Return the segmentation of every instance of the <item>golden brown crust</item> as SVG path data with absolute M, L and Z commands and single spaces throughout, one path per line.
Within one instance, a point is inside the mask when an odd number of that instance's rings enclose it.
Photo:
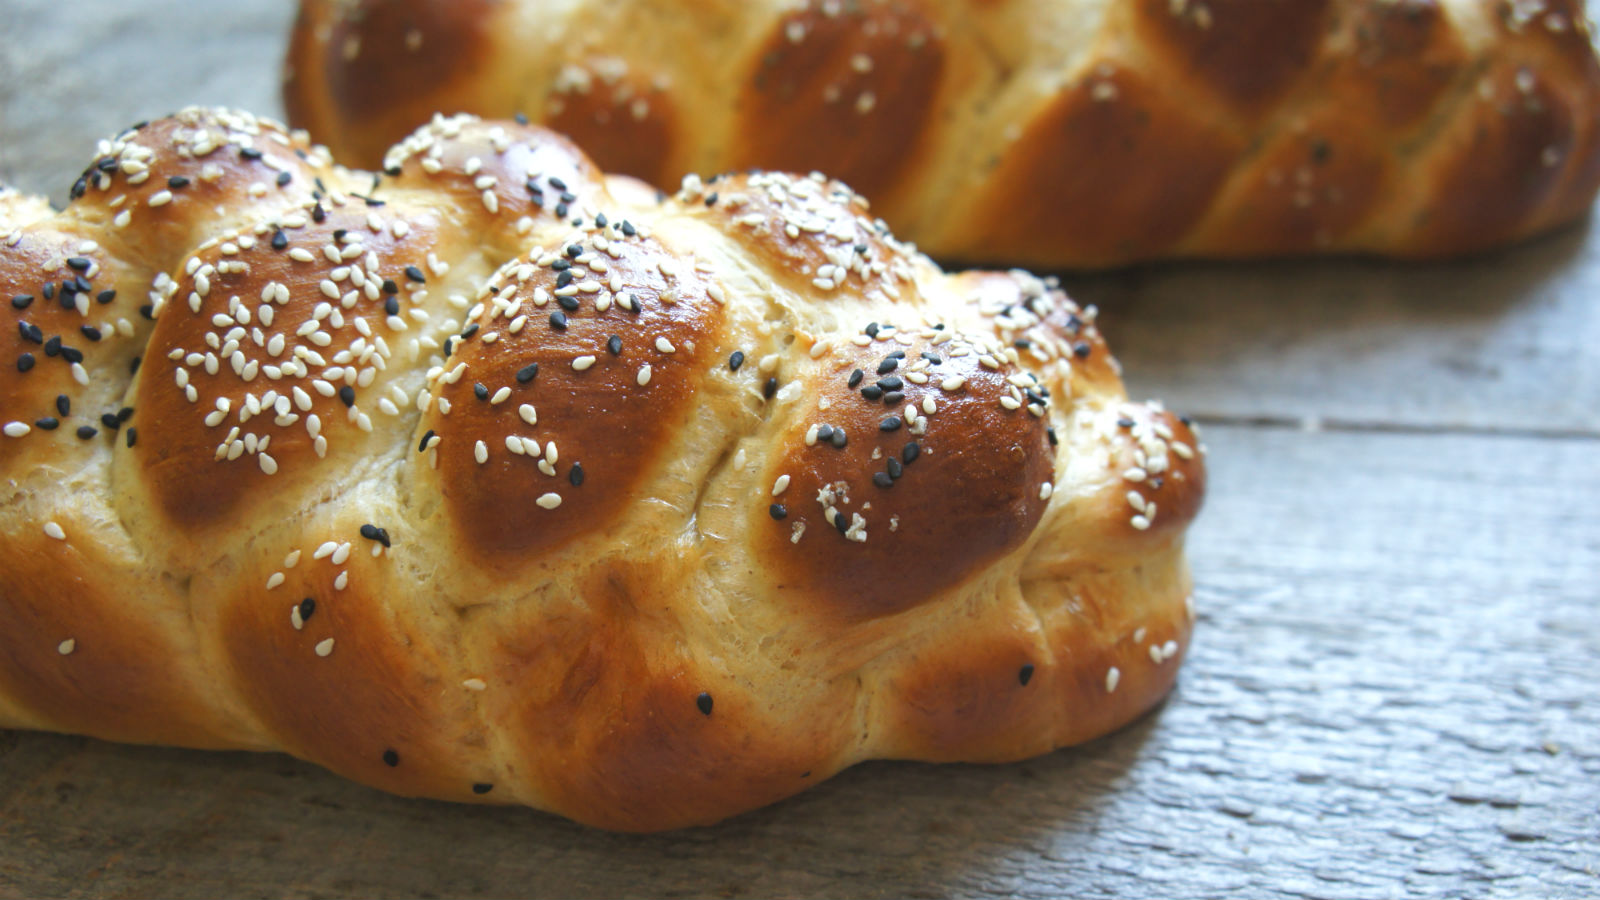
M 755 173 L 689 182 L 670 199 L 604 175 L 570 143 L 537 127 L 441 116 L 388 154 L 387 176 L 344 170 L 271 123 L 224 111 L 188 110 L 108 142 L 111 165 L 60 215 L 0 194 L 0 297 L 39 295 L 7 304 L 14 361 L 1 375 L 0 474 L 0 726 L 69 730 L 113 739 L 287 751 L 385 791 L 455 800 L 528 804 L 606 828 L 643 831 L 708 823 L 787 796 L 866 758 L 1011 760 L 1103 733 L 1151 706 L 1171 686 L 1192 619 L 1181 539 L 1204 494 L 1202 449 L 1189 425 L 1154 405 L 1129 403 L 1095 317 L 1048 282 L 1018 271 L 945 274 L 871 218 L 866 201 L 824 177 Z
M 939 258 L 1062 267 L 1115 265 L 1144 259 L 1354 253 L 1433 258 L 1477 251 L 1545 231 L 1584 214 L 1600 185 L 1600 73 L 1581 1 L 1484 0 L 1152 0 L 956 2 L 893 0 L 717 3 L 640 0 L 627 4 L 445 3 L 440 0 L 302 0 L 286 94 L 293 119 L 367 165 L 435 107 L 503 117 L 521 111 L 578 137 L 603 165 L 669 186 L 685 173 L 759 168 L 826 172 L 873 196 L 882 217 Z M 388 44 L 402 21 L 444 52 L 417 64 L 403 51 L 370 58 L 365 48 Z M 353 35 L 360 54 L 344 58 Z

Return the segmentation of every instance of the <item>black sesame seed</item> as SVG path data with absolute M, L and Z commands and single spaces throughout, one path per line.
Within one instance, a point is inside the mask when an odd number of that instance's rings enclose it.
M 920 356 L 934 365 L 938 365 L 942 363 L 942 358 L 936 354 L 924 352 L 920 354 Z
M 443 347 L 443 353 L 446 358 L 450 357 L 452 355 L 456 338 L 453 336 L 445 340 Z
M 435 436 L 435 433 L 431 428 L 425 432 L 418 445 L 418 453 L 425 452 L 428 448 L 429 444 Z
M 515 376 L 516 380 L 521 384 L 525 384 L 533 380 L 537 375 L 539 368 L 537 362 L 528 365 L 518 371 Z
M 713 697 L 707 692 L 701 692 L 696 699 L 696 704 L 701 713 L 707 716 L 711 715 L 713 707 Z
M 460 337 L 464 340 L 472 337 L 479 331 L 480 327 L 479 323 L 474 323 L 470 325 L 460 333 Z
M 16 363 L 16 367 L 19 372 L 28 372 L 34 368 L 36 360 L 32 353 L 25 352 L 19 355 Z
M 43 297 L 47 301 L 55 299 L 56 286 L 54 282 L 50 282 L 43 285 L 41 292 Z
M 837 427 L 834 431 L 831 442 L 836 449 L 842 449 L 847 445 L 848 439 L 845 430 L 841 427 Z
M 892 406 L 897 405 L 904 400 L 905 394 L 900 391 L 889 391 L 884 394 L 883 401 L 885 405 Z
M 830 442 L 834 434 L 834 428 L 830 425 L 820 425 L 816 435 L 818 441 L 823 442 Z
M 888 475 L 892 478 L 897 480 L 903 476 L 903 465 L 901 461 L 891 456 L 886 460 L 886 468 Z
M 287 171 L 284 171 L 279 173 L 276 179 L 276 183 L 280 188 L 288 185 L 292 179 L 291 173 Z
M 1024 686 L 1028 685 L 1035 671 L 1035 665 L 1031 664 L 1024 664 L 1019 671 L 1019 683 Z
M 34 298 L 30 295 L 17 295 L 12 298 L 11 302 L 14 308 L 19 309 L 25 309 L 31 304 Z
M 76 434 L 79 439 L 84 440 L 90 440 L 98 434 L 98 429 L 86 425 L 78 428 Z
M 567 329 L 567 317 L 562 311 L 553 311 L 549 318 L 549 323 L 552 328 L 563 331 Z
M 1053 427 L 1047 427 L 1047 438 L 1051 446 L 1055 446 L 1058 445 L 1058 438 Z
M 312 213 L 313 222 L 321 223 L 325 221 L 327 213 L 319 201 L 313 208 Z
M 514 120 L 518 125 L 526 126 L 530 124 L 529 120 L 526 114 L 519 111 L 514 114 Z
M 856 388 L 864 378 L 864 372 L 860 369 L 853 370 L 848 379 L 847 386 L 852 389 Z
M 596 215 L 595 222 L 596 227 L 604 229 L 608 224 L 608 218 L 602 213 Z
M 886 358 L 891 358 L 899 360 L 903 360 L 906 356 L 905 350 L 898 350 L 887 354 Z
M 729 359 L 729 367 L 732 372 L 737 372 L 744 362 L 746 358 L 745 354 L 741 351 L 736 350 L 731 355 Z
M 1032 342 L 1027 339 L 1018 339 L 1013 341 L 1013 347 L 1019 350 L 1026 350 L 1032 348 Z
M 129 367 L 130 375 L 135 375 L 137 374 L 142 363 L 142 356 L 135 356 L 130 362 Z
M 865 333 L 870 337 L 875 339 L 880 331 L 880 325 L 876 322 L 871 322 L 865 329 Z
M 1135 420 L 1125 417 L 1117 419 L 1117 426 L 1124 428 L 1132 428 L 1136 424 Z
M 569 266 L 560 271 L 556 280 L 556 289 L 563 288 L 571 284 L 575 278 L 569 263 Z
M 191 182 L 189 178 L 180 175 L 170 176 L 167 182 L 169 188 L 175 190 L 180 190 L 189 186 Z
M 1073 344 L 1073 354 L 1079 358 L 1086 358 L 1092 353 L 1092 346 L 1086 342 L 1081 341 Z
M 385 311 L 387 316 L 397 316 L 399 312 L 399 305 L 398 298 L 394 296 L 385 297 Z
M 344 385 L 339 388 L 338 395 L 341 401 L 347 408 L 355 406 L 355 391 L 353 387 L 349 385 Z
M 886 472 L 878 472 L 873 475 L 873 482 L 875 486 L 886 489 L 892 487 L 894 483 L 894 479 Z
M 36 326 L 26 322 L 18 322 L 20 336 L 24 340 L 39 344 L 44 342 L 43 331 Z
M 102 305 L 109 304 L 115 300 L 117 293 L 114 289 L 108 289 L 98 293 L 96 297 L 97 302 Z
M 98 342 L 102 337 L 101 332 L 92 326 L 88 325 L 84 325 L 79 328 L 81 332 L 89 341 Z
M 390 295 L 394 295 L 399 293 L 399 285 L 392 279 L 385 279 L 382 284 L 381 288 L 383 292 Z
M 571 244 L 567 246 L 565 251 L 568 257 L 575 258 L 583 254 L 583 249 L 579 244 Z
M 877 375 L 885 375 L 895 370 L 899 365 L 899 360 L 895 358 L 886 358 L 880 362 L 877 368 Z
M 554 271 L 563 272 L 571 269 L 572 264 L 569 259 L 560 258 L 553 261 L 550 266 Z
M 921 452 L 920 445 L 914 441 L 908 443 L 903 449 L 901 456 L 904 464 L 909 464 L 915 461 L 919 456 Z
M 392 749 L 386 749 L 381 756 L 383 761 L 387 766 L 396 767 L 400 764 L 400 758 L 397 752 Z
M 70 399 L 65 393 L 57 396 L 55 403 L 58 414 L 64 417 L 70 415 L 71 405 Z
M 718 192 L 712 192 L 705 198 L 704 203 L 707 208 L 714 206 L 719 198 Z
M 88 270 L 92 264 L 89 258 L 78 256 L 68 258 L 66 262 L 68 267 L 76 271 L 83 272 Z
M 70 364 L 81 363 L 84 358 L 82 351 L 68 346 L 62 346 L 60 349 L 60 354 L 64 360 Z
M 584 483 L 585 477 L 585 473 L 580 463 L 574 463 L 569 473 L 569 483 L 575 487 L 580 486 Z
M 35 427 L 47 431 L 51 431 L 57 429 L 60 423 L 58 419 L 53 417 L 43 417 L 35 421 Z
M 616 335 L 612 335 L 608 337 L 606 345 L 608 352 L 615 356 L 621 355 L 622 347 L 622 342 L 620 336 Z
M 127 422 L 131 418 L 134 413 L 134 408 L 124 406 L 116 413 L 116 418 L 119 424 Z
M 261 151 L 252 147 L 241 147 L 238 154 L 244 159 L 253 161 L 261 159 L 263 155 Z
M 770 399 L 776 394 L 778 387 L 778 379 L 775 377 L 769 377 L 765 383 L 763 390 L 763 395 L 766 399 Z
M 835 510 L 834 527 L 841 535 L 845 534 L 849 529 L 849 524 L 845 515 L 842 510 Z
M 309 620 L 315 613 L 317 606 L 315 599 L 311 597 L 305 597 L 299 605 L 299 611 L 302 622 Z
M 139 307 L 139 313 L 145 319 L 153 321 L 155 317 L 155 313 L 153 304 L 144 304 Z
M 404 270 L 405 276 L 411 281 L 419 283 L 425 283 L 426 279 L 421 269 L 414 265 L 407 265 Z
M 564 218 L 567 214 L 568 208 L 565 203 L 558 203 L 555 209 L 555 213 L 558 218 Z
M 875 402 L 881 399 L 885 391 L 876 385 L 869 385 L 861 389 L 862 396 L 869 400 Z
M 580 305 L 578 299 L 574 296 L 562 296 L 557 298 L 558 304 L 565 310 L 572 312 L 576 311 Z
M 137 427 L 130 427 L 126 433 L 126 446 L 131 449 L 135 446 L 137 439 Z
M 486 386 L 481 383 L 475 383 L 473 386 L 473 392 L 476 398 L 480 400 L 487 400 L 489 396 L 489 392 Z
M 782 504 L 773 503 L 769 507 L 769 515 L 775 520 L 782 520 L 786 518 L 788 514 L 786 507 Z
M 624 235 L 628 237 L 634 237 L 637 233 L 636 228 L 628 220 L 624 220 L 621 224 L 621 230 Z
M 391 546 L 391 542 L 388 532 L 384 529 L 368 523 L 362 525 L 359 530 L 362 537 L 368 540 L 375 541 L 387 548 Z
M 903 424 L 901 418 L 897 416 L 889 416 L 881 420 L 880 425 L 880 431 L 889 432 L 897 431 Z
M 121 424 L 118 420 L 116 414 L 107 412 L 101 415 L 100 420 L 101 424 L 108 429 L 115 430 L 119 429 Z
M 904 382 L 900 377 L 892 375 L 881 379 L 876 382 L 877 386 L 885 391 L 901 391 L 904 387 Z
M 472 788 L 473 794 L 482 795 L 487 794 L 493 790 L 493 785 L 488 783 L 473 783 Z M 522 117 L 522 124 L 526 124 L 526 117 Z
M 565 191 L 567 188 L 567 184 L 562 179 L 553 176 L 546 178 L 550 185 L 559 190 Z

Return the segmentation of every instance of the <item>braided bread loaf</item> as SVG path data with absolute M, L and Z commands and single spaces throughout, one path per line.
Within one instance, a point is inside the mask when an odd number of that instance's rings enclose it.
M 281 126 L 233 111 L 188 110 L 104 142 L 62 214 L 17 194 L 0 194 L 0 277 L 13 347 L 1 372 L 0 725 L 196 747 L 281 749 L 383 790 L 448 799 L 526 803 L 607 828 L 648 830 L 706 822 L 785 797 L 863 758 L 1009 761 L 1102 734 L 1146 710 L 1169 689 L 1192 623 L 1181 537 L 1202 500 L 1204 472 L 1193 429 L 1158 406 L 1128 403 L 1093 314 L 1024 272 L 944 274 L 864 215 L 865 203 L 835 182 L 765 173 L 718 179 L 664 200 L 628 178 L 606 178 L 567 141 L 540 128 L 440 118 L 390 151 L 385 176 L 346 171 Z
M 1600 75 L 1580 0 L 652 0 L 550 3 L 539 0 L 303 0 L 288 59 L 286 97 L 292 121 L 364 165 L 438 108 L 509 117 L 519 109 L 576 139 L 605 167 L 666 186 L 685 173 L 763 168 L 826 172 L 862 192 L 900 233 L 941 259 L 1065 266 L 1101 266 L 1163 257 L 1244 257 L 1329 252 L 1431 257 L 1474 251 L 1519 239 L 1584 214 L 1600 184 Z

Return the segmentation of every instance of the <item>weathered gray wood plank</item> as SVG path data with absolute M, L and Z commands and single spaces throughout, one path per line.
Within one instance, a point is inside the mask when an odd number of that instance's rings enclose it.
M 1600 508 L 1581 500 L 1600 495 L 1597 440 L 1298 432 L 1291 429 L 1211 428 L 1215 493 L 1194 539 L 1203 623 L 1179 693 L 1156 715 L 1099 743 L 1011 767 L 868 764 L 793 800 L 712 829 L 645 838 L 599 834 L 530 811 L 465 808 L 382 796 L 284 758 L 122 747 L 56 735 L 0 736 L 0 893 L 86 896 L 239 894 L 449 896 L 882 896 L 1574 896 L 1600 893 L 1600 708 L 1594 702 L 1600 619 L 1593 576 L 1600 571 Z

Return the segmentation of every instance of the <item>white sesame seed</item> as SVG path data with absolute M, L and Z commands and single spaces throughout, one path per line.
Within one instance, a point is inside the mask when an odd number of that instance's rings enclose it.
M 520 416 L 527 424 L 536 425 L 538 421 L 536 410 L 531 404 L 520 404 L 518 411 Z
M 510 397 L 511 391 L 508 386 L 501 386 L 490 399 L 491 404 L 497 405 L 502 403 Z
M 771 491 L 771 495 L 775 497 L 780 495 L 786 490 L 790 483 L 791 478 L 787 473 L 778 477 Z
M 941 384 L 941 389 L 947 392 L 953 392 L 961 389 L 965 383 L 965 378 L 961 376 L 952 376 L 943 380 Z
M 1045 482 L 1041 484 L 1039 492 L 1039 498 L 1042 500 L 1048 500 L 1052 496 L 1054 488 L 1052 482 Z
M 546 510 L 553 510 L 559 507 L 562 502 L 562 496 L 554 492 L 541 495 L 536 501 L 537 505 Z
M 46 535 L 54 539 L 64 541 L 66 538 L 64 531 L 60 525 L 53 521 L 45 523 L 43 530 Z
M 278 571 L 270 575 L 266 583 L 266 590 L 272 590 L 282 585 L 285 580 L 284 572 Z
M 15 438 L 19 438 L 26 435 L 32 430 L 31 426 L 23 422 L 17 421 L 13 421 L 5 425 L 2 432 L 8 437 Z
M 338 542 L 332 541 L 327 541 L 320 545 L 313 554 L 313 560 L 319 560 L 331 556 L 338 548 Z
M 477 463 L 481 465 L 486 463 L 488 458 L 488 452 L 487 447 L 484 441 L 480 440 L 475 442 L 474 452 L 474 456 Z
M 349 571 L 341 571 L 335 579 L 333 583 L 335 590 L 342 591 L 348 586 L 349 578 Z
M 651 379 L 652 367 L 648 364 L 644 364 L 638 371 L 636 380 L 638 385 L 642 387 L 648 385 Z
M 348 560 L 350 553 L 351 546 L 349 542 L 345 542 L 340 544 L 330 557 L 330 563 L 337 566 L 342 565 Z
M 462 686 L 468 690 L 477 691 L 482 691 L 486 689 L 487 685 L 484 680 L 477 678 L 470 678 L 462 681 Z
M 593 355 L 584 355 L 574 359 L 571 364 L 572 368 L 576 371 L 585 371 L 593 365 L 596 359 Z
M 675 347 L 666 337 L 658 337 L 655 342 L 655 348 L 660 352 L 669 354 L 675 352 Z
M 58 643 L 57 650 L 60 655 L 65 656 L 72 654 L 74 652 L 76 645 L 75 639 L 70 638 Z
M 271 456 L 265 453 L 259 453 L 258 460 L 261 471 L 268 475 L 276 474 L 278 470 L 278 465 L 275 459 Z
M 316 644 L 314 650 L 317 656 L 325 658 L 333 652 L 334 646 L 334 639 L 330 637 Z
M 1121 673 L 1118 667 L 1113 666 L 1108 669 L 1105 680 L 1105 688 L 1108 693 L 1115 692 L 1120 681 Z
M 166 190 L 162 190 L 151 196 L 148 201 L 148 205 L 153 208 L 163 206 L 171 202 L 173 198 L 172 192 Z
M 1146 517 L 1141 515 L 1136 515 L 1130 518 L 1130 524 L 1137 530 L 1143 531 L 1149 529 L 1150 523 Z

